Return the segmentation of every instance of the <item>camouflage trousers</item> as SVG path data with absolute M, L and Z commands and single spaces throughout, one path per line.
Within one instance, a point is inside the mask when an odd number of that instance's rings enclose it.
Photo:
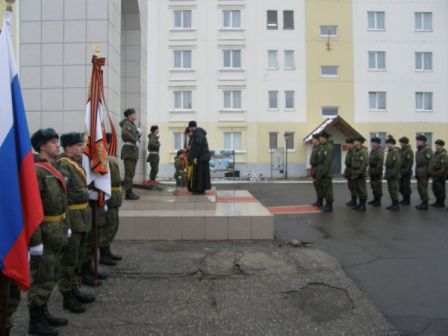
M 347 185 L 350 192 L 352 198 L 356 198 L 356 184 L 354 180 L 350 178 L 347 178 Z
M 403 175 L 400 177 L 399 184 L 399 190 L 400 194 L 404 197 L 410 197 L 412 192 L 411 185 L 411 175 Z
M 71 290 L 73 285 L 80 284 L 80 269 L 85 259 L 87 244 L 88 234 L 85 232 L 72 232 L 72 236 L 69 240 L 68 244 L 64 251 L 62 261 L 61 271 L 61 275 L 59 283 L 59 288 L 61 292 L 66 292 Z
M 148 162 L 150 163 L 151 170 L 150 168 L 150 176 L 149 174 L 150 180 L 155 180 L 157 176 L 159 170 L 159 166 L 160 158 L 157 154 L 157 156 L 153 156 Z
M 359 199 L 361 202 L 365 202 L 367 199 L 367 193 L 366 178 L 364 177 L 360 177 L 362 178 L 358 178 L 354 179 L 356 187 L 356 195 Z
M 88 262 L 92 260 L 95 252 L 95 246 L 99 249 L 99 238 L 101 230 L 106 224 L 106 211 L 95 204 L 95 202 L 91 202 L 92 214 L 92 230 L 87 233 L 86 238 L 86 246 L 83 263 Z M 95 232 L 94 225 L 93 221 L 95 221 L 97 226 L 96 231 L 96 237 L 94 237 Z M 95 208 L 93 211 L 93 206 Z M 93 217 L 95 214 L 95 218 Z
M 32 281 L 28 293 L 28 303 L 30 307 L 39 307 L 47 303 L 53 290 L 58 282 L 61 268 L 61 262 L 63 254 L 63 248 L 54 248 L 44 245 L 44 254 L 41 256 L 31 256 L 30 261 L 30 268 Z
M 437 198 L 445 199 L 446 197 L 446 187 L 445 189 L 446 179 L 443 177 L 433 177 L 432 182 L 432 188 L 434 196 Z
M 328 202 L 333 202 L 334 198 L 333 195 L 333 191 L 332 178 L 330 177 L 323 177 L 325 178 L 316 179 L 315 182 L 317 186 L 317 195 L 321 197 L 327 201 Z
M 119 224 L 119 208 L 109 208 L 105 215 L 104 225 L 99 226 L 99 246 L 102 247 L 110 246 L 118 230 Z
M 382 193 L 382 176 L 373 176 L 371 177 L 370 178 L 370 183 L 372 191 L 374 198 L 381 198 L 383 194 Z
M 129 159 L 125 159 L 124 162 L 124 171 L 125 169 L 124 178 L 123 186 L 124 184 L 124 189 L 127 190 L 131 189 L 133 185 L 133 179 L 134 179 L 137 162 L 137 160 Z
M 20 290 L 16 284 L 12 281 L 10 279 L 9 284 L 8 293 L 9 293 L 8 297 L 7 318 L 7 328 L 11 328 L 12 327 L 12 323 L 11 319 L 13 314 L 14 314 L 18 307 L 20 303 L 21 299 L 21 294 Z M 1 272 L 0 273 L 0 278 L 4 278 Z M 0 311 L 4 309 L 4 307 L 0 307 Z
M 418 177 L 417 180 L 417 189 L 422 202 L 428 202 L 429 198 L 428 193 L 428 177 Z
M 388 190 L 390 197 L 392 201 L 398 201 L 399 199 L 399 179 L 389 179 L 388 181 L 387 179 Z

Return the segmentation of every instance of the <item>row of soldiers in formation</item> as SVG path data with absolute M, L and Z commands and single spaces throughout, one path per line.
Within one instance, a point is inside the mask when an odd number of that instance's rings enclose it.
M 39 129 L 31 136 L 32 146 L 36 153 L 35 160 L 35 167 L 44 213 L 42 222 L 30 240 L 30 262 L 31 282 L 28 294 L 29 320 L 29 334 L 34 335 L 57 336 L 59 331 L 54 327 L 68 325 L 68 320 L 51 314 L 48 306 L 50 295 L 57 284 L 63 298 L 63 308 L 73 313 L 82 313 L 86 311 L 85 305 L 95 301 L 95 296 L 80 290 L 82 284 L 96 287 L 107 278 L 107 274 L 99 272 L 95 274 L 92 261 L 98 246 L 100 250 L 100 264 L 114 267 L 121 258 L 111 252 L 110 246 L 117 232 L 119 223 L 119 209 L 122 203 L 121 184 L 119 167 L 114 158 L 109 158 L 112 190 L 111 198 L 107 201 L 104 207 L 100 207 L 97 202 L 89 201 L 89 191 L 86 181 L 86 174 L 81 163 L 84 146 L 84 134 L 80 133 L 63 134 L 60 139 L 64 152 L 60 155 L 59 137 L 54 129 Z M 11 316 L 20 303 L 20 290 L 10 281 L 8 313 L 8 336 L 11 326 Z M 92 232 L 92 215 L 95 215 L 98 226 L 98 237 Z M 112 135 L 108 134 L 108 144 Z
M 414 160 L 414 153 L 407 137 L 399 138 L 400 147 L 396 146 L 397 142 L 391 135 L 385 140 L 386 150 L 386 158 L 384 158 L 384 150 L 381 145 L 381 139 L 377 137 L 371 138 L 371 149 L 369 154 L 367 147 L 363 145 L 365 141 L 363 137 L 348 138 L 346 142 L 348 149 L 345 161 L 345 169 L 344 173 L 351 196 L 346 205 L 359 212 L 366 212 L 367 194 L 366 180 L 369 176 L 373 198 L 368 204 L 375 207 L 381 207 L 382 189 L 382 178 L 386 180 L 392 204 L 385 209 L 393 211 L 398 211 L 401 205 L 406 206 L 410 205 L 411 193 L 411 179 L 414 174 L 417 181 L 417 188 L 421 201 L 415 208 L 419 210 L 428 210 L 429 197 L 428 192 L 429 179 L 432 178 L 432 188 L 436 201 L 430 205 L 439 208 L 445 208 L 445 184 L 448 172 L 448 154 L 444 148 L 445 142 L 439 139 L 435 141 L 435 153 L 427 144 L 427 138 L 423 135 L 418 135 L 416 139 L 415 170 L 413 174 Z M 323 132 L 313 136 L 313 148 L 310 160 L 311 170 L 317 195 L 317 200 L 313 205 L 323 208 L 324 212 L 332 212 L 333 195 L 331 179 L 331 169 L 333 145 L 329 140 L 329 133 Z M 403 195 L 400 202 L 399 194 Z

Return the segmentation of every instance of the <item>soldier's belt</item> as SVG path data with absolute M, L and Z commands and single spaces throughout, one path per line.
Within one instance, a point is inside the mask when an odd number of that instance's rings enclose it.
M 71 210 L 82 210 L 88 208 L 89 204 L 88 203 L 84 203 L 82 204 L 76 204 L 68 205 L 68 209 Z
M 65 214 L 49 216 L 44 216 L 43 218 L 43 222 L 57 222 L 64 221 L 66 218 L 66 214 L 64 213 Z
M 157 154 L 158 156 L 159 152 L 153 151 L 149 151 L 149 154 Z
M 135 148 L 136 144 L 129 142 L 124 142 L 123 145 L 134 146 Z
M 121 192 L 121 187 L 112 187 L 111 190 L 113 192 Z

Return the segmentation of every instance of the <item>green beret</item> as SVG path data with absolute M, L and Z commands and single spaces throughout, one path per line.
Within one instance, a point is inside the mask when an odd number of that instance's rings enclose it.
M 61 135 L 61 146 L 63 147 L 67 147 L 75 145 L 84 142 L 84 135 L 83 133 L 71 132 L 73 133 L 68 133 Z
M 391 144 L 395 145 L 396 144 L 396 140 L 391 136 L 387 138 L 385 142 L 387 144 Z
M 438 145 L 443 146 L 441 147 L 445 146 L 445 142 L 443 140 L 439 139 L 435 141 L 435 144 Z
M 124 111 L 124 115 L 126 118 L 133 114 L 137 113 L 136 112 L 134 108 L 129 108 Z
M 59 139 L 59 136 L 53 128 L 49 128 L 45 129 L 40 129 L 35 132 L 32 136 L 31 139 L 31 143 L 33 148 L 36 152 L 40 152 L 40 147 L 45 144 L 49 141 L 53 139 Z

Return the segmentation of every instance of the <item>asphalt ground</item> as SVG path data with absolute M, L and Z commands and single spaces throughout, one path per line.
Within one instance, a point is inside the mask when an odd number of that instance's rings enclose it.
M 357 213 L 344 205 L 350 197 L 345 183 L 334 183 L 335 200 L 333 214 L 275 215 L 275 235 L 279 241 L 288 241 L 294 238 L 312 243 L 338 259 L 346 273 L 373 302 L 392 324 L 405 335 L 436 336 L 448 336 L 448 291 L 447 287 L 448 271 L 448 225 L 446 209 L 436 209 L 432 208 L 428 211 L 418 211 L 413 207 L 420 202 L 413 184 L 412 206 L 402 208 L 397 212 L 390 212 L 384 208 L 390 204 L 386 185 L 383 185 L 383 206 L 379 208 L 369 207 L 366 213 Z M 247 189 L 266 206 L 275 206 L 309 204 L 315 201 L 313 186 L 308 183 L 274 184 L 258 183 L 219 185 L 217 189 Z

